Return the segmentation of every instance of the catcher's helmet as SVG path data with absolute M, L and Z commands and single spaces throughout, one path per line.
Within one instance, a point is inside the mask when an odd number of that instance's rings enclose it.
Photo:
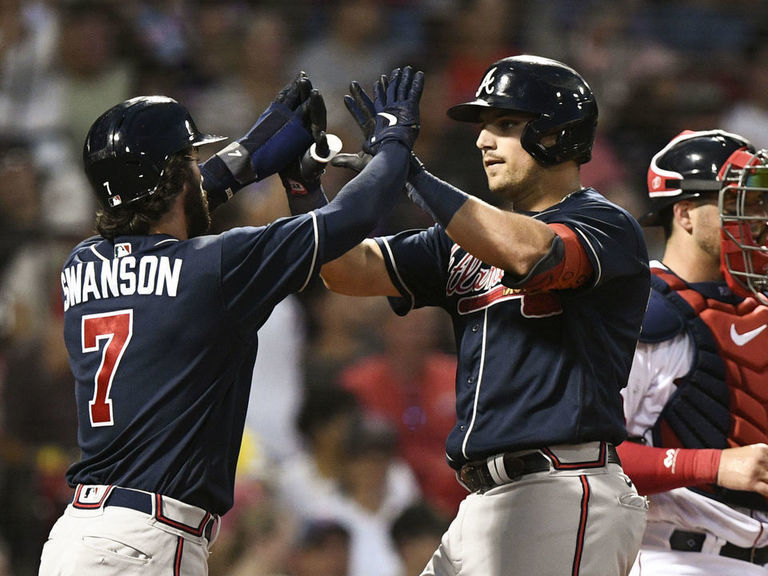
M 536 116 L 527 123 L 521 136 L 521 144 L 530 155 L 543 165 L 555 165 L 572 159 L 580 164 L 590 161 L 598 117 L 598 109 L 594 95 L 585 81 L 575 70 L 555 60 L 529 55 L 521 55 L 503 59 L 492 64 L 486 72 L 475 95 L 475 100 L 453 106 L 446 111 L 449 117 L 457 121 L 479 122 L 483 111 L 490 109 L 501 109 L 530 114 Z M 557 138 L 555 145 L 545 146 L 542 142 L 542 137 L 554 134 Z
M 86 137 L 83 152 L 85 171 L 94 192 L 103 208 L 108 208 L 130 203 L 154 193 L 156 189 L 168 157 L 191 146 L 197 146 L 226 139 L 224 137 L 200 133 L 186 108 L 173 99 L 163 96 L 142 96 L 127 100 L 113 107 L 100 116 L 92 125 Z
M 659 213 L 664 209 L 684 199 L 700 197 L 702 193 L 710 192 L 718 193 L 722 185 L 719 173 L 732 154 L 738 150 L 755 150 L 748 140 L 738 135 L 719 130 L 697 131 L 685 130 L 679 134 L 653 157 L 647 173 L 647 180 L 650 203 L 650 211 L 639 219 L 642 225 L 651 226 L 659 224 Z
M 735 293 L 745 297 L 753 294 L 763 305 L 768 305 L 768 150 L 755 151 L 744 149 L 733 153 L 721 168 L 717 178 L 723 183 L 718 198 L 721 226 L 721 270 L 728 284 Z

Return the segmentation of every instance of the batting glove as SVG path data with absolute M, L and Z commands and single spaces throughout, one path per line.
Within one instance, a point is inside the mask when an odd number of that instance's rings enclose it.
M 204 187 L 208 194 L 209 203 L 212 208 L 226 201 L 244 186 L 263 179 L 284 169 L 313 143 L 309 114 L 312 85 L 304 72 L 300 72 L 292 82 L 286 85 L 245 135 L 218 152 L 200 166 Z
M 308 102 L 308 110 L 310 130 L 314 141 L 310 147 L 302 156 L 298 157 L 285 168 L 279 172 L 280 177 L 285 189 L 290 209 L 292 214 L 304 213 L 322 206 L 328 202 L 322 189 L 320 179 L 328 163 L 340 150 L 342 146 L 341 140 L 337 136 L 326 133 L 327 125 L 326 108 L 322 97 L 317 90 L 312 90 Z
M 350 84 L 351 95 L 345 96 L 345 104 L 355 120 L 361 126 L 366 140 L 363 146 L 364 152 L 374 155 L 383 143 L 389 140 L 397 140 L 412 149 L 420 128 L 418 107 L 423 89 L 423 71 L 415 72 L 408 66 L 403 69 L 395 68 L 388 77 L 383 76 L 374 86 L 374 100 L 370 98 L 356 81 Z

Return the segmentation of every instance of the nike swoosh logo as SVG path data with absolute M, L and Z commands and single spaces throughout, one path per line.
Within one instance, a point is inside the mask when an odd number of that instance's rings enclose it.
M 384 117 L 388 122 L 387 126 L 391 126 L 396 125 L 398 121 L 397 117 L 392 114 L 384 112 L 381 112 L 377 115 Z
M 240 149 L 236 149 L 227 153 L 228 156 L 240 157 L 244 156 L 243 155 Z
M 731 324 L 730 333 L 731 338 L 737 346 L 744 346 L 756 337 L 766 329 L 768 325 L 764 324 L 763 325 L 742 334 L 739 334 L 736 329 L 734 324 Z

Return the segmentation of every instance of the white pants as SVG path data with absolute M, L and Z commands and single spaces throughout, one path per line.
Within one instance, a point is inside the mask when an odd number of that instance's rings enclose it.
M 518 480 L 482 493 L 469 494 L 461 504 L 458 513 L 421 576 L 539 576 L 627 576 L 639 549 L 646 520 L 647 502 L 636 490 L 618 464 L 608 464 L 600 468 L 565 470 L 553 470 L 525 475 Z
M 203 510 L 163 497 L 164 511 L 171 515 L 163 521 L 155 512 L 148 514 L 127 508 L 116 506 L 79 509 L 70 504 L 53 527 L 43 548 L 39 576 L 206 576 L 208 572 L 207 564 L 210 543 L 204 536 L 191 534 L 187 531 L 173 526 L 174 519 L 181 525 L 188 523 L 193 526 L 199 513 L 205 514 Z

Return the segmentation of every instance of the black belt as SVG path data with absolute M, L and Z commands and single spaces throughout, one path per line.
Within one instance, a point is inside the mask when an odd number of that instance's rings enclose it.
M 106 501 L 104 507 L 116 506 L 135 510 L 150 515 L 153 513 L 153 494 L 119 487 L 114 487 Z M 212 532 L 216 523 L 215 516 L 212 514 L 203 531 L 203 536 L 209 541 L 211 540 Z
M 764 565 L 768 564 L 768 546 L 757 548 L 748 548 L 740 547 L 728 542 L 720 550 L 719 555 L 744 561 L 759 565 Z M 671 550 L 693 552 L 701 552 L 706 536 L 705 534 L 697 532 L 675 530 L 672 534 L 669 541 Z
M 458 473 L 459 478 L 466 488 L 472 492 L 484 492 L 493 488 L 516 480 L 525 475 L 538 472 L 548 471 L 553 468 L 557 469 L 559 466 L 541 452 L 536 451 L 526 454 L 517 456 L 512 453 L 505 453 L 502 459 L 505 475 L 510 480 L 500 481 L 495 480 L 490 470 L 488 461 L 472 462 L 463 465 Z M 606 454 L 604 463 L 597 461 L 574 465 L 568 465 L 567 468 L 588 468 L 609 463 L 620 464 L 620 460 L 615 447 L 610 444 L 606 444 Z

